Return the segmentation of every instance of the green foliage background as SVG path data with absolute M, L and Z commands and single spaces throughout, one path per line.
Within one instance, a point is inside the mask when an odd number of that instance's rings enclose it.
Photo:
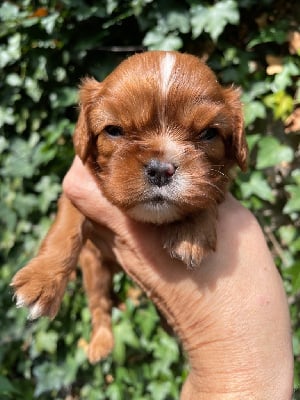
M 114 352 L 108 359 L 95 366 L 88 365 L 83 347 L 89 336 L 90 318 L 80 277 L 69 285 L 60 313 L 53 323 L 46 319 L 31 323 L 26 320 L 26 311 L 15 309 L 9 287 L 11 276 L 33 256 L 53 217 L 62 179 L 73 158 L 72 134 L 77 114 L 77 87 L 82 76 L 91 75 L 101 80 L 125 57 L 134 52 L 146 49 L 172 49 L 190 52 L 205 58 L 224 84 L 234 83 L 242 87 L 248 136 L 251 152 L 249 172 L 238 176 L 233 192 L 256 214 L 264 230 L 283 278 L 290 306 L 294 335 L 295 371 L 295 399 L 299 399 L 300 373 L 300 163 L 299 132 L 284 133 L 284 121 L 299 103 L 300 97 L 299 81 L 300 69 L 299 51 L 291 49 L 289 33 L 299 31 L 300 3 L 296 1 L 246 0 L 201 1 L 197 0 L 104 0 L 100 1 L 84 0 L 3 1 L 0 6 L 0 243 L 0 314 L 0 399 L 109 399 L 113 400 L 176 399 L 188 369 L 176 340 L 163 331 L 153 304 L 143 297 L 135 302 L 129 294 L 132 284 L 122 275 L 117 276 L 114 283 L 121 305 L 114 308 L 113 316 L 116 345 Z M 276 56 L 275 62 L 269 56 Z

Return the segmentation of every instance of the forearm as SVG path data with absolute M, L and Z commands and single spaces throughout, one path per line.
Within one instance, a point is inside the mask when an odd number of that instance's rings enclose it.
M 288 400 L 292 399 L 293 373 L 293 356 L 291 344 L 290 320 L 286 297 L 280 277 L 269 253 L 262 232 L 254 219 L 246 217 L 245 231 L 241 230 L 241 239 L 238 246 L 233 242 L 231 248 L 225 249 L 226 243 L 220 241 L 219 252 L 213 256 L 213 264 L 222 270 L 216 282 L 210 273 L 211 260 L 199 270 L 199 282 L 205 282 L 201 288 L 202 294 L 199 325 L 195 325 L 192 320 L 187 322 L 193 327 L 193 335 L 183 339 L 191 366 L 191 374 L 183 389 L 182 400 Z M 225 259 L 236 260 L 227 264 L 222 257 L 228 251 L 233 253 Z M 230 220 L 222 220 L 219 227 L 221 231 L 223 222 L 230 227 Z M 186 325 L 182 331 L 189 332 Z
M 290 343 L 284 343 L 282 347 L 286 346 L 280 358 L 274 360 L 273 354 L 267 354 L 270 350 L 260 352 L 255 356 L 253 351 L 248 354 L 245 344 L 241 345 L 237 344 L 237 348 L 228 351 L 225 346 L 220 345 L 220 351 L 216 350 L 212 352 L 204 350 L 198 353 L 198 357 L 190 357 L 190 373 L 186 380 L 182 389 L 180 400 L 291 400 L 293 391 L 292 383 L 293 381 L 293 369 L 290 354 Z M 212 344 L 212 348 L 219 347 Z M 273 349 L 275 353 L 277 349 Z M 209 353 L 209 361 L 207 359 Z M 231 353 L 232 357 L 228 357 Z
M 222 373 L 214 371 L 209 372 L 205 368 L 202 373 L 196 372 L 192 369 L 183 386 L 180 398 L 182 400 L 292 400 L 292 369 L 290 364 L 287 366 L 284 361 L 282 364 L 278 359 L 281 366 L 280 371 L 278 369 L 274 371 L 262 370 L 259 366 L 256 372 L 244 364 L 244 369 L 239 371 L 233 370 L 232 372 L 226 371 Z

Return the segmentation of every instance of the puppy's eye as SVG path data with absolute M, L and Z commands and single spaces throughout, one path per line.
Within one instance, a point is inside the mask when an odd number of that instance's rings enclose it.
M 122 127 L 113 125 L 109 125 L 105 127 L 104 130 L 109 136 L 114 137 L 118 137 L 123 135 L 124 133 Z
M 200 140 L 209 141 L 214 139 L 218 134 L 219 133 L 217 128 L 207 128 L 201 132 L 199 136 Z

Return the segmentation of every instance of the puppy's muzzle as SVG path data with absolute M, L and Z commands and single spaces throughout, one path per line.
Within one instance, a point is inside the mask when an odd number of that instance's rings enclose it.
M 149 162 L 145 167 L 145 171 L 148 182 L 152 185 L 156 186 L 161 187 L 170 183 L 176 171 L 176 166 L 172 163 L 168 162 L 164 162 L 156 159 L 153 159 L 149 161 Z

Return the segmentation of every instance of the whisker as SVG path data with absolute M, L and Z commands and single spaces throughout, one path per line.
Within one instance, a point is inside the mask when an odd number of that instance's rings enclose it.
M 225 167 L 225 165 L 223 164 L 211 164 L 211 167 Z
M 178 160 L 178 158 L 180 158 L 185 155 L 186 152 L 185 149 L 181 149 L 176 153 L 175 153 L 171 156 L 170 161 L 171 161 L 175 160 L 174 161 Z
M 209 172 L 211 171 L 216 172 L 221 175 L 228 179 L 229 179 L 229 176 L 221 171 L 216 169 L 211 168 Z
M 223 195 L 223 191 L 216 185 L 209 181 L 205 181 L 203 182 L 209 186 L 213 187 L 215 189 L 220 193 Z
M 216 199 L 212 196 L 211 196 L 206 193 L 201 191 L 200 193 L 197 193 L 197 198 L 204 198 L 208 200 L 213 203 L 217 202 L 216 201 Z M 189 204 L 190 202 L 189 198 L 193 199 L 195 197 L 193 196 L 187 196 L 184 202 L 184 203 Z

